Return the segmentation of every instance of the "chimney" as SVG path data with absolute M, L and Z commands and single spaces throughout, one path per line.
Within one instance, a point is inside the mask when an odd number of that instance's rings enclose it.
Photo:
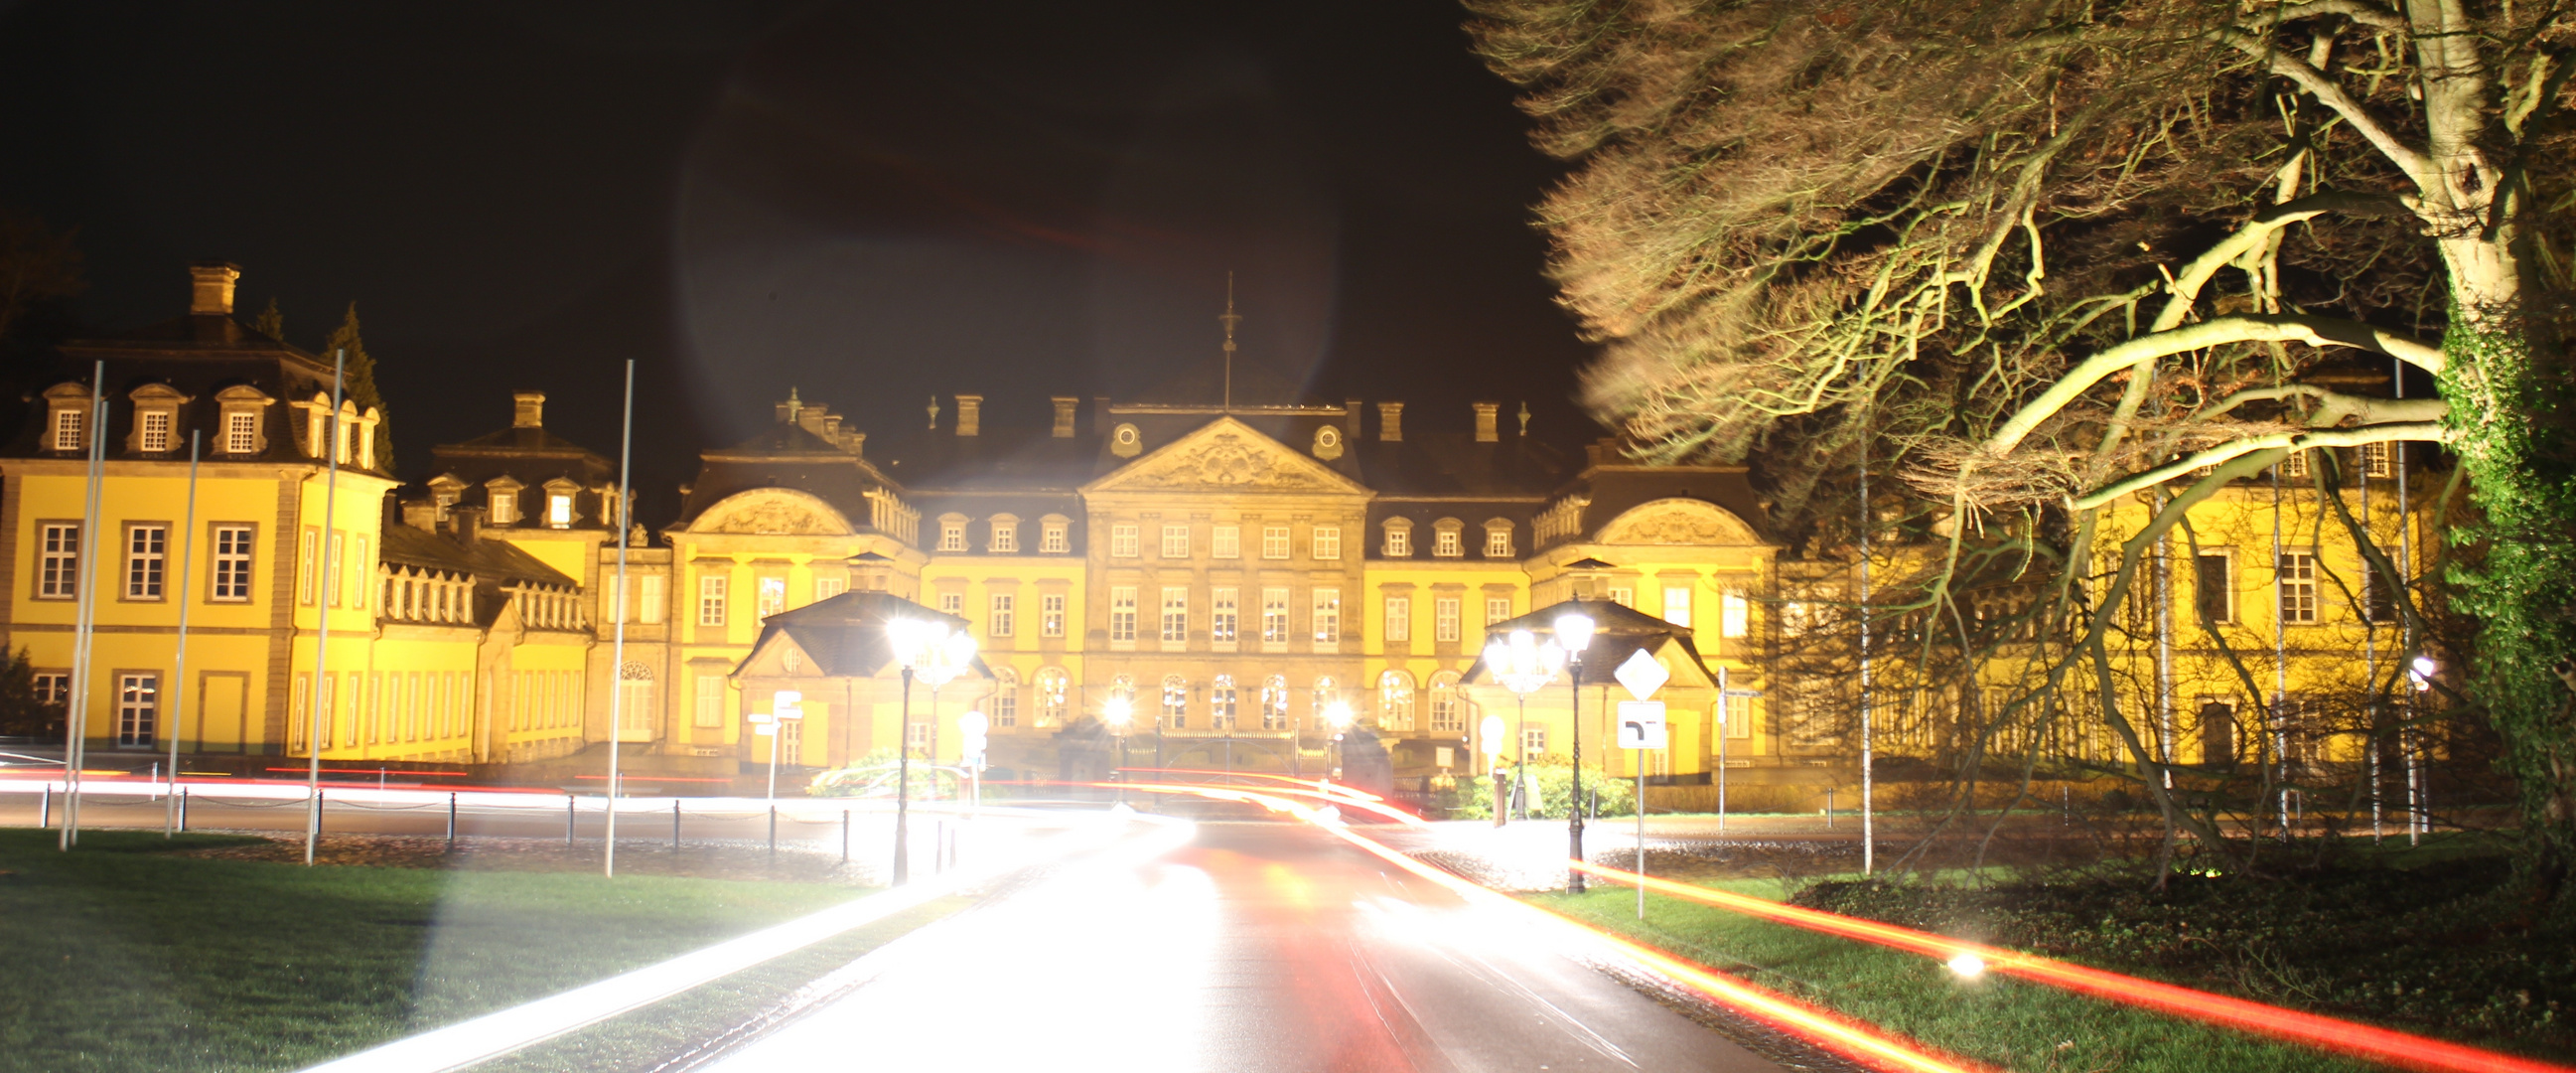
M 1401 402 L 1382 402 L 1378 404 L 1381 422 L 1380 437 L 1381 442 L 1402 442 L 1401 421 L 1401 414 L 1405 404 Z
M 1052 396 L 1054 411 L 1053 438 L 1071 438 L 1075 436 L 1076 411 L 1079 401 L 1079 397 Z
M 479 539 L 486 508 L 478 506 L 457 505 L 450 508 L 449 514 L 454 536 L 460 544 L 471 548 Z
M 438 527 L 438 508 L 434 499 L 413 499 L 400 501 L 400 506 L 403 523 L 426 532 L 436 532 Z
M 864 443 L 868 434 L 862 431 L 848 433 L 846 451 L 855 456 L 863 456 L 864 450 Z
M 1345 441 L 1354 445 L 1361 440 L 1364 415 L 1364 399 L 1345 399 Z
M 980 407 L 983 397 L 979 395 L 960 394 L 955 396 L 956 407 L 955 434 L 960 437 L 975 437 L 980 435 Z
M 1112 424 L 1109 409 L 1110 398 L 1106 396 L 1094 397 L 1095 433 L 1105 436 L 1111 431 Z
M 842 415 L 826 415 L 823 421 L 822 438 L 837 445 L 843 442 L 840 431 L 840 426 L 843 420 Z
M 513 392 L 514 406 L 513 428 L 542 428 L 542 409 L 546 398 L 542 392 L 532 391 Z
M 1475 414 L 1475 436 L 1476 442 L 1488 443 L 1499 442 L 1498 424 L 1499 402 L 1474 402 L 1473 406 Z
M 826 420 L 831 416 L 828 406 L 821 404 L 801 404 L 796 415 L 796 422 L 799 427 L 812 434 L 825 438 Z
M 192 281 L 192 299 L 190 313 L 198 315 L 229 316 L 233 314 L 235 285 L 240 273 L 238 266 L 224 262 L 201 262 L 190 266 Z

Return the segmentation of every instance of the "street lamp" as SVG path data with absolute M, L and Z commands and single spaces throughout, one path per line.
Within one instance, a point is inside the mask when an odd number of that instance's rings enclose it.
M 1118 802 L 1123 806 L 1126 802 L 1124 791 L 1125 778 L 1123 770 L 1127 759 L 1127 735 L 1133 716 L 1133 703 L 1129 698 L 1113 695 L 1103 705 L 1103 721 L 1110 727 L 1118 742 Z
M 1569 612 L 1558 617 L 1554 624 L 1555 639 L 1567 652 L 1572 716 L 1571 724 L 1572 800 L 1569 816 L 1569 860 L 1580 863 L 1586 859 L 1583 850 L 1583 806 L 1582 802 L 1579 700 L 1582 659 L 1595 628 L 1594 620 L 1578 612 Z M 1569 868 L 1568 893 L 1579 894 L 1585 890 L 1585 878 L 1579 868 Z
M 1496 640 L 1486 647 L 1483 658 L 1489 674 L 1516 697 L 1521 735 L 1513 782 L 1516 798 L 1521 795 L 1526 776 L 1527 755 L 1526 698 L 1545 687 L 1565 665 L 1566 651 L 1553 640 L 1540 644 L 1529 630 L 1515 630 L 1504 640 Z M 1503 804 L 1497 800 L 1498 823 Z M 1488 745 L 1489 755 L 1500 750 Z M 1527 819 L 1524 797 L 1522 818 Z
M 902 671 L 902 698 L 898 745 L 898 805 L 892 885 L 904 885 L 909 879 L 908 835 L 910 691 L 916 677 L 929 682 L 934 691 L 961 673 L 971 662 L 976 644 L 969 633 L 954 630 L 944 621 L 899 618 L 887 621 L 886 627 L 890 647 Z
M 1503 827 L 1506 821 L 1506 780 L 1498 765 L 1504 748 L 1502 740 L 1508 731 L 1499 715 L 1486 715 L 1480 723 L 1481 745 L 1487 761 L 1489 778 L 1492 784 L 1492 809 L 1494 826 Z

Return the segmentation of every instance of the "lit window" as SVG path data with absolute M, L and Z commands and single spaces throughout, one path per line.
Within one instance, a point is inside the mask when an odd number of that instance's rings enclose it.
M 1186 680 L 1177 675 L 1167 675 L 1162 681 L 1162 698 L 1161 707 L 1162 725 L 1168 729 L 1185 729 L 1188 692 Z
M 154 673 L 120 673 L 118 677 L 117 721 L 117 745 L 127 747 L 150 747 L 155 741 L 158 704 L 158 675 Z
M 814 581 L 814 602 L 821 602 L 837 596 L 847 591 L 849 581 L 844 577 L 817 577 Z
M 1392 558 L 1405 558 L 1412 554 L 1410 523 L 1400 523 L 1392 521 L 1386 524 L 1384 535 L 1383 555 Z
M 1412 730 L 1415 695 L 1414 682 L 1409 674 L 1401 670 L 1389 669 L 1380 675 L 1378 704 L 1380 726 L 1385 729 L 1403 731 Z
M 988 713 L 993 727 L 1000 728 L 1016 727 L 1017 721 L 1019 683 L 1016 673 L 1008 666 L 994 667 L 995 690 L 987 702 Z
M 1314 639 L 1319 644 L 1329 644 L 1338 643 L 1340 639 L 1340 602 L 1338 589 L 1319 589 L 1313 591 L 1313 621 Z
M 936 550 L 943 552 L 962 552 L 967 550 L 966 535 L 966 523 L 962 520 L 943 520 L 941 523 L 939 544 Z
M 1061 637 L 1065 636 L 1067 597 L 1061 594 L 1042 594 L 1041 599 L 1041 637 Z
M 2318 587 L 2315 556 L 2303 553 L 2285 553 L 2280 556 L 2278 579 L 2281 617 L 2283 622 L 2293 624 L 2312 624 L 2318 621 Z
M 212 600 L 223 602 L 245 602 L 251 599 L 253 545 L 254 529 L 247 525 L 218 525 L 213 528 L 214 548 Z
M 1290 531 L 1288 526 L 1264 526 L 1262 533 L 1262 558 L 1269 560 L 1284 560 L 1290 558 Z
M 988 545 L 989 550 L 995 553 L 1016 553 L 1019 549 L 1019 545 L 1016 519 L 1009 516 L 997 516 L 990 520 L 990 537 Z
M 1742 638 L 1748 636 L 1750 603 L 1743 595 L 1736 593 L 1726 593 L 1721 596 L 1721 635 L 1726 638 Z
M 1037 727 L 1046 728 L 1062 725 L 1068 713 L 1069 701 L 1069 675 L 1063 669 L 1051 667 L 1040 670 L 1035 680 L 1035 703 L 1037 710 Z
M 348 582 L 344 567 L 345 533 L 333 530 L 328 536 L 327 550 L 322 581 L 325 596 L 330 606 L 340 606 L 344 600 L 344 589 Z
M 699 603 L 697 620 L 700 627 L 721 627 L 726 625 L 728 578 L 723 576 L 702 576 L 700 580 Z
M 573 500 L 569 494 L 552 494 L 548 496 L 547 511 L 547 524 L 553 528 L 567 528 L 573 523 Z
M 47 599 L 71 599 L 77 597 L 81 530 L 77 524 L 46 524 L 42 530 L 37 597 Z
M 1511 526 L 1507 523 L 1487 525 L 1484 555 L 1489 558 L 1509 558 L 1514 554 Z
M 1451 558 L 1463 556 L 1462 530 L 1459 523 L 1453 520 L 1444 520 L 1435 526 L 1435 537 L 1433 551 L 1434 557 Z
M 1133 587 L 1116 587 L 1111 590 L 1109 616 L 1109 639 L 1114 643 L 1132 643 L 1136 640 L 1138 610 L 1137 605 L 1137 589 Z
M 1664 587 L 1662 594 L 1662 618 L 1669 623 L 1687 629 L 1692 627 L 1692 590 L 1688 587 Z
M 138 440 L 138 450 L 147 453 L 157 453 L 170 451 L 173 441 L 173 413 L 165 410 L 142 411 L 139 415 L 140 425 Z
M 298 576 L 299 602 L 309 606 L 315 602 L 318 589 L 317 570 L 317 532 L 308 527 L 302 534 L 299 546 Z
M 1430 731 L 1437 733 L 1456 733 L 1465 730 L 1457 689 L 1458 675 L 1455 671 L 1443 671 L 1434 675 L 1429 683 Z
M 2360 446 L 2360 467 L 2365 478 L 2387 478 L 2393 475 L 2392 454 L 2388 442 L 2370 442 Z
M 1338 560 L 1340 556 L 1340 527 L 1319 525 L 1312 528 L 1312 558 L 1319 560 Z
M 987 631 L 989 636 L 1000 638 L 1013 636 L 1015 626 L 1015 595 L 1003 593 L 990 595 Z
M 1484 625 L 1489 627 L 1496 623 L 1508 620 L 1513 617 L 1513 598 L 1507 597 L 1488 597 L 1485 601 L 1485 612 Z
M 1608 600 L 1623 607 L 1633 608 L 1635 603 L 1635 594 L 1632 586 L 1613 586 L 1608 589 Z
M 369 580 L 375 572 L 375 561 L 369 554 L 369 537 L 363 533 L 353 536 L 351 556 L 343 562 L 343 570 L 346 576 L 344 583 L 352 588 L 353 595 L 351 603 L 354 608 L 361 610 L 368 608 L 369 594 L 373 587 Z
M 1168 643 L 1186 642 L 1189 617 L 1188 589 L 1184 587 L 1164 587 L 1162 592 L 1159 640 Z
M 225 453 L 241 455 L 255 453 L 257 448 L 257 431 L 258 417 L 255 413 L 236 411 L 225 415 Z
M 495 490 L 490 493 L 491 521 L 495 524 L 510 524 L 517 519 L 517 497 L 515 492 Z
M 963 594 L 958 592 L 943 592 L 938 595 L 938 610 L 944 614 L 961 617 L 963 612 Z
M 1062 554 L 1069 551 L 1069 523 L 1062 521 L 1048 521 L 1043 524 L 1041 552 L 1051 554 Z
M 1456 597 L 1437 597 L 1434 602 L 1435 612 L 1435 642 L 1454 643 L 1460 640 L 1462 601 Z
M 1211 687 L 1211 725 L 1213 729 L 1228 730 L 1233 728 L 1238 712 L 1238 692 L 1235 680 L 1231 675 L 1221 674 L 1213 679 Z
M 67 408 L 56 408 L 53 435 L 53 449 L 59 451 L 77 451 L 83 448 L 82 433 L 85 415 L 79 410 Z
M 1730 693 L 1724 697 L 1722 727 L 1724 735 L 1729 738 L 1742 738 L 1750 736 L 1752 696 Z
M 1139 558 L 1140 531 L 1138 525 L 1130 523 L 1120 523 L 1112 525 L 1111 556 L 1118 558 Z
M 1235 559 L 1240 557 L 1240 543 L 1241 527 L 1237 525 L 1222 525 L 1213 527 L 1211 557 L 1222 559 Z
M 1233 588 L 1218 588 L 1213 590 L 1211 630 L 1211 640 L 1216 643 L 1231 644 L 1237 640 L 1239 624 L 1238 590 Z
M 654 574 L 641 577 L 637 590 L 639 609 L 638 621 L 645 624 L 659 624 L 665 621 L 666 579 L 663 575 Z
M 786 579 L 782 577 L 761 577 L 756 580 L 756 614 L 761 621 L 785 611 L 786 589 Z
M 697 676 L 695 682 L 693 725 L 700 728 L 716 728 L 724 726 L 726 679 L 720 675 L 709 674 Z
M 1261 728 L 1265 730 L 1286 730 L 1289 725 L 1289 689 L 1283 675 L 1274 674 L 1264 680 L 1261 695 Z
M 2296 450 L 2287 455 L 2277 466 L 2277 475 L 2284 479 L 2305 478 L 2311 475 L 2310 462 L 2307 450 Z
M 1289 628 L 1289 614 L 1288 610 L 1289 590 L 1285 588 L 1264 588 L 1263 593 L 1262 620 L 1262 640 L 1267 643 L 1283 643 L 1288 640 Z
M 1160 556 L 1165 559 L 1187 559 L 1190 554 L 1190 539 L 1188 525 L 1164 525 L 1161 531 Z
M 1383 601 L 1383 638 L 1388 641 L 1410 641 L 1410 598 L 1403 596 L 1386 596 Z

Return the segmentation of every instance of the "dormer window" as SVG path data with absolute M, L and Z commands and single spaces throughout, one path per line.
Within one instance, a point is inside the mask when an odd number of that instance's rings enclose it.
M 1510 558 L 1514 555 L 1512 522 L 1500 519 L 1487 521 L 1484 554 L 1486 558 Z
M 63 382 L 43 392 L 49 411 L 42 441 L 48 450 L 56 452 L 81 452 L 89 446 L 85 437 L 92 400 L 87 386 L 76 382 Z
M 1019 552 L 1018 521 L 1014 515 L 1003 514 L 993 516 L 989 522 L 988 551 L 995 553 L 1011 554 Z
M 246 385 L 236 385 L 216 392 L 215 399 L 218 405 L 221 440 L 215 447 L 224 454 L 234 456 L 255 456 L 266 451 L 262 413 L 274 400 L 257 389 Z
M 1435 523 L 1435 535 L 1432 553 L 1435 557 L 1452 558 L 1463 556 L 1463 525 L 1455 518 L 1441 520 Z
M 163 453 L 169 451 L 172 445 L 175 413 L 167 410 L 152 410 L 138 413 L 137 448 L 144 453 Z
M 234 412 L 225 415 L 224 452 L 230 454 L 256 454 L 257 424 L 257 415 L 246 412 Z
M 53 428 L 53 449 L 57 451 L 78 451 L 83 449 L 83 429 L 86 415 L 80 410 L 64 407 L 55 409 Z
M 134 415 L 126 450 L 141 454 L 167 454 L 177 446 L 178 409 L 190 399 L 166 384 L 150 383 L 137 388 L 129 395 Z
M 1064 554 L 1069 552 L 1070 546 L 1069 534 L 1070 530 L 1069 519 L 1058 516 L 1049 516 L 1042 519 L 1041 552 L 1047 554 Z
M 510 524 L 518 518 L 516 491 L 492 491 L 490 495 L 491 516 L 494 524 Z
M 1408 558 L 1412 553 L 1412 523 L 1410 519 L 1394 518 L 1384 522 L 1383 555 L 1390 558 Z
M 968 550 L 966 534 L 967 520 L 963 515 L 944 515 L 939 521 L 940 535 L 936 550 L 942 552 L 964 552 Z
M 544 523 L 548 528 L 563 529 L 571 527 L 579 518 L 574 508 L 574 498 L 581 486 L 570 480 L 559 477 L 545 483 L 545 504 Z

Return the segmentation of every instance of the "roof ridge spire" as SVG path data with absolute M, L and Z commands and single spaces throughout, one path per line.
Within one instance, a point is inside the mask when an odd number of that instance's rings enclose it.
M 1235 273 L 1229 269 L 1227 299 L 1224 313 L 1218 318 L 1225 331 L 1223 346 L 1224 365 L 1223 394 L 1221 408 L 1229 413 L 1231 409 L 1231 367 L 1237 348 L 1234 333 L 1242 318 L 1235 310 Z

